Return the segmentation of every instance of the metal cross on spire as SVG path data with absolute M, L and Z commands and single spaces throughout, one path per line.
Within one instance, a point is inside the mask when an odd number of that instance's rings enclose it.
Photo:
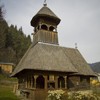
M 44 0 L 44 6 L 47 6 L 46 0 Z
M 75 43 L 75 49 L 79 48 L 77 47 L 77 43 Z
M 44 4 L 46 4 L 46 0 L 44 0 Z

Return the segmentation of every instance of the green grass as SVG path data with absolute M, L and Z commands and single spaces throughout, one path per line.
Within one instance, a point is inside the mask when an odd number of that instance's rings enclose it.
M 0 74 L 0 80 L 6 80 L 11 81 L 14 82 L 12 81 L 16 82 L 18 80 L 16 78 L 12 78 L 8 76 Z
M 21 100 L 12 92 L 12 88 L 8 86 L 1 86 L 0 84 L 0 100 Z
M 12 78 L 5 76 L 7 75 L 0 74 L 0 100 L 21 100 L 12 92 L 14 83 L 18 81 L 17 80 L 16 78 Z

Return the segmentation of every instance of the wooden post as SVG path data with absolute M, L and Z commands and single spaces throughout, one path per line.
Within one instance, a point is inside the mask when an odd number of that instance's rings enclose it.
M 31 75 L 31 89 L 33 86 L 33 79 Z
M 58 77 L 60 76 L 55 76 L 55 87 L 57 90 L 58 86 Z
M 34 78 L 34 88 L 36 88 L 36 80 L 38 76 L 39 75 L 35 75 Z
M 27 78 L 27 83 L 28 87 L 27 85 L 28 89 L 30 87 L 29 84 L 29 75 Z
M 67 89 L 67 76 L 64 77 L 65 81 L 65 89 Z
M 27 81 L 27 77 L 26 75 L 25 82 L 25 88 L 29 87 L 28 86 Z
M 43 88 L 47 89 L 47 76 L 43 76 L 45 80 L 45 87 Z

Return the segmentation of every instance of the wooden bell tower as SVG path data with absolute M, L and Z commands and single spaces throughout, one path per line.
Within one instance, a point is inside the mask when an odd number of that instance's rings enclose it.
M 31 26 L 35 27 L 34 28 L 33 39 L 33 43 L 35 44 L 39 42 L 47 43 L 54 44 L 58 45 L 58 39 L 57 26 L 60 22 L 60 19 L 48 8 L 46 3 L 45 2 L 43 6 L 36 15 L 32 18 L 31 22 Z

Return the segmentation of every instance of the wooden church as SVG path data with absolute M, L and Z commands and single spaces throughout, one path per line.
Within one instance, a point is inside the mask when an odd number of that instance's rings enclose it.
M 37 98 L 41 98 L 41 94 L 45 97 L 48 90 L 51 89 L 73 89 L 77 87 L 78 85 L 81 89 L 81 86 L 84 87 L 82 86 L 86 87 L 90 85 L 90 77 L 94 77 L 95 75 L 93 71 L 92 71 L 90 67 L 80 53 L 77 48 L 68 48 L 59 46 L 58 40 L 58 36 L 57 27 L 61 20 L 53 13 L 53 11 L 48 8 L 46 2 L 43 6 L 33 18 L 32 18 L 31 22 L 31 26 L 35 27 L 34 28 L 33 38 L 33 42 L 21 60 L 15 69 L 12 74 L 13 77 L 17 77 L 18 79 L 18 89 L 21 90 L 25 91 L 29 93 L 29 98 L 35 98 L 32 100 L 40 100 Z

